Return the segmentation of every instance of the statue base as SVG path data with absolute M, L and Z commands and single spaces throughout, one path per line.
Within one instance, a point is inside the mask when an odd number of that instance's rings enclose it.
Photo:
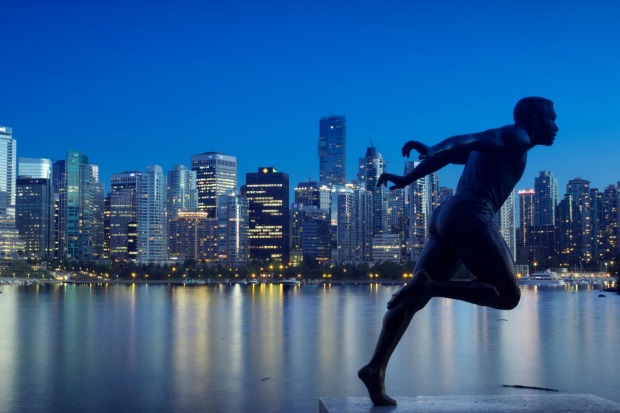
M 388 412 L 399 413 L 412 412 L 459 413 L 467 412 L 478 413 L 523 412 L 521 413 L 536 412 L 554 413 L 559 412 L 588 412 L 592 413 L 613 412 L 620 412 L 620 404 L 590 394 L 563 394 L 543 395 L 528 394 L 524 395 L 480 396 L 437 396 L 395 397 L 398 406 L 374 407 L 368 397 L 355 397 L 335 398 L 327 397 L 319 399 L 319 413 L 371 413 Z

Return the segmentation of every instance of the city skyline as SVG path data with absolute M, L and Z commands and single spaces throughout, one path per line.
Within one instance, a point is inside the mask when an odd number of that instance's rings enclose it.
M 388 172 L 401 173 L 405 165 L 399 149 L 407 139 L 419 139 L 430 144 L 454 134 L 480 131 L 512 122 L 512 106 L 523 95 L 543 95 L 555 101 L 560 131 L 554 147 L 533 149 L 519 188 L 528 188 L 541 170 L 553 171 L 563 189 L 571 178 L 582 177 L 600 189 L 620 181 L 620 169 L 615 168 L 620 124 L 616 118 L 620 59 L 616 53 L 620 30 L 614 22 L 620 6 L 613 1 L 562 4 L 561 8 L 531 0 L 513 4 L 499 4 L 490 1 L 460 2 L 448 1 L 427 4 L 355 2 L 263 3 L 240 2 L 228 4 L 188 2 L 172 5 L 135 1 L 121 5 L 100 3 L 76 4 L 28 1 L 3 4 L 5 35 L 0 42 L 9 61 L 0 68 L 3 96 L 0 102 L 0 125 L 12 127 L 19 157 L 65 159 L 68 149 L 85 153 L 100 169 L 100 178 L 109 192 L 111 175 L 159 164 L 167 172 L 176 164 L 190 165 L 191 155 L 212 151 L 237 156 L 240 176 L 261 166 L 272 166 L 290 175 L 291 184 L 319 179 L 318 120 L 333 113 L 347 118 L 347 181 L 356 177 L 356 164 L 371 142 L 383 154 Z M 440 185 L 454 188 L 461 167 L 454 166 L 440 172 Z

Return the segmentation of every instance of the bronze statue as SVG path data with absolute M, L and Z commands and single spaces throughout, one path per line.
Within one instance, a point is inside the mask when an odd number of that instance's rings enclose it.
M 519 101 L 514 108 L 514 124 L 483 132 L 450 137 L 431 147 L 417 141 L 409 141 L 402 148 L 402 155 L 409 157 L 411 150 L 417 150 L 421 161 L 411 172 L 404 176 L 385 173 L 380 176 L 377 185 L 387 185 L 388 181 L 393 183 L 389 190 L 403 188 L 417 180 L 450 164 L 463 164 L 464 168 L 454 196 L 438 207 L 431 217 L 428 240 L 416 263 L 413 280 L 398 291 L 388 303 L 380 335 L 370 362 L 359 370 L 358 375 L 366 387 L 374 405 L 396 405 L 396 401 L 385 394 L 384 386 L 385 370 L 392 354 L 415 313 L 423 308 L 432 297 L 444 297 L 504 310 L 514 309 L 521 298 L 513 260 L 509 249 L 492 220 L 492 215 L 499 210 L 520 179 L 525 168 L 528 150 L 537 145 L 551 146 L 559 129 L 555 124 L 556 115 L 551 100 L 538 97 L 528 97 Z M 461 263 L 477 278 L 472 281 L 451 281 Z

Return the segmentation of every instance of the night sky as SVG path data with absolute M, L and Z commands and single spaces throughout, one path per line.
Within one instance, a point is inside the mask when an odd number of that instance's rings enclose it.
M 65 158 L 67 149 L 83 151 L 100 169 L 101 179 L 109 190 L 109 175 L 158 163 L 167 172 L 177 162 L 190 166 L 190 156 L 214 150 L 238 157 L 239 185 L 245 183 L 245 173 L 270 165 L 291 176 L 291 186 L 308 179 L 318 180 L 318 119 L 331 113 L 348 117 L 348 179 L 355 178 L 358 160 L 372 142 L 385 157 L 390 172 L 401 173 L 404 164 L 399 151 L 405 140 L 418 139 L 430 144 L 456 134 L 475 132 L 511 123 L 514 103 L 523 96 L 538 95 L 554 100 L 560 131 L 553 147 L 538 147 L 531 151 L 525 175 L 517 188 L 531 187 L 539 170 L 550 170 L 559 178 L 561 195 L 569 179 L 579 176 L 601 189 L 620 180 L 620 1 L 562 1 L 527 0 L 511 1 L 316 1 L 62 1 L 0 0 L 0 125 L 12 127 L 19 157 Z M 460 167 L 452 166 L 440 171 L 440 185 L 455 187 Z

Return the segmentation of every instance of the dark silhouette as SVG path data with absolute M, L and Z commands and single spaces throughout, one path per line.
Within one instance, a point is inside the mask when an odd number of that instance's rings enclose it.
M 466 301 L 474 304 L 507 310 L 515 308 L 521 298 L 513 261 L 509 249 L 492 220 L 492 215 L 499 210 L 521 177 L 525 168 L 528 150 L 537 145 L 552 145 L 558 129 L 555 123 L 556 115 L 551 101 L 540 97 L 528 97 L 519 101 L 514 109 L 514 124 L 479 133 L 454 136 L 430 147 L 418 141 L 409 141 L 402 148 L 402 155 L 409 157 L 411 150 L 417 150 L 421 162 L 405 176 L 384 173 L 379 178 L 378 185 L 387 185 L 388 181 L 394 183 L 389 189 L 403 188 L 417 180 L 450 164 L 464 164 L 464 169 L 454 196 L 438 207 L 431 217 L 428 240 L 415 266 L 413 280 L 398 291 L 387 304 L 388 308 L 373 356 L 368 364 L 359 370 L 358 375 L 366 387 L 374 405 L 395 405 L 396 401 L 385 394 L 384 385 L 385 371 L 390 358 L 415 313 L 423 308 L 432 297 L 442 297 Z M 462 262 L 476 278 L 472 281 L 451 281 Z

